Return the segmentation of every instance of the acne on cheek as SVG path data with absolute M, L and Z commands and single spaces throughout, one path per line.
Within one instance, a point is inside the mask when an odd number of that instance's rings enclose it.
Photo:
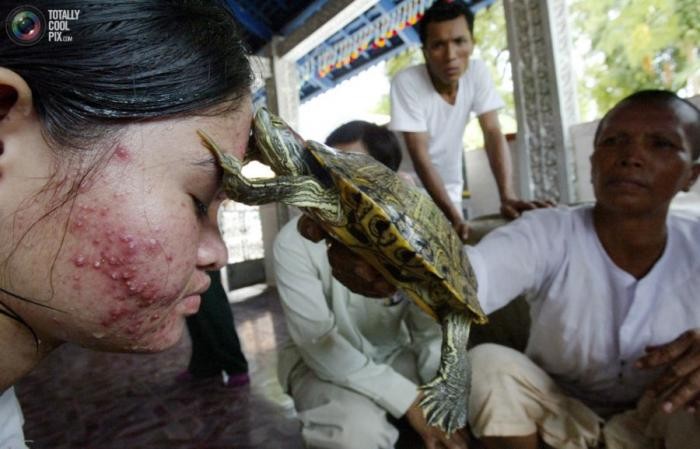
M 156 326 L 149 329 L 150 338 L 138 340 L 130 349 L 141 352 L 142 351 L 149 352 L 160 351 L 172 346 L 177 340 L 174 337 L 172 330 L 179 328 L 185 328 L 181 318 L 173 314 L 169 314 L 162 319 Z M 174 335 L 179 338 L 180 334 L 178 333 Z
M 153 311 L 170 305 L 178 297 L 177 273 L 185 273 L 184 264 L 175 263 L 172 255 L 164 248 L 159 229 L 155 228 L 130 232 L 126 226 L 121 225 L 106 206 L 91 206 L 78 204 L 69 222 L 68 232 L 83 245 L 69 252 L 70 261 L 75 268 L 71 281 L 73 290 L 82 291 L 84 281 L 94 285 L 95 275 L 100 278 L 101 296 L 95 299 L 101 303 L 108 299 L 109 308 L 99 320 L 101 326 L 112 331 L 122 329 L 128 334 L 136 337 L 158 331 L 154 326 L 161 318 L 160 314 Z M 168 286 L 168 279 L 175 282 Z
M 120 144 L 116 147 L 114 154 L 115 158 L 119 161 L 124 162 L 129 162 L 131 159 L 131 155 L 130 150 L 126 147 Z

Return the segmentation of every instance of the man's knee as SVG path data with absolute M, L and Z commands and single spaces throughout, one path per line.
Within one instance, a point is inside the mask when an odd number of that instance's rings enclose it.
M 531 433 L 534 429 L 534 424 L 528 416 L 527 410 L 531 405 L 531 382 L 528 378 L 529 366 L 532 362 L 523 354 L 510 348 L 494 344 L 483 344 L 473 348 L 469 353 L 472 367 L 472 374 L 471 391 L 469 403 L 470 424 L 475 432 L 479 435 L 497 425 L 508 423 L 510 427 L 516 426 L 518 432 L 511 435 L 525 435 Z
M 385 413 L 380 409 L 370 412 L 336 402 L 299 413 L 299 417 L 302 422 L 302 436 L 308 448 L 341 449 L 355 449 L 359 448 L 376 449 L 392 448 L 398 437 L 398 431 L 387 421 Z
M 525 355 L 520 352 L 504 346 L 489 343 L 479 345 L 470 350 L 469 354 L 472 370 L 472 389 L 490 389 L 503 383 L 514 377 L 521 377 L 528 374 L 533 364 Z

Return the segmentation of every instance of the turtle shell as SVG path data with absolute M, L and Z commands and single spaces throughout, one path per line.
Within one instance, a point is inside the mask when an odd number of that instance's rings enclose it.
M 368 155 L 353 153 L 341 153 L 316 142 L 307 141 L 307 147 L 338 190 L 344 221 L 335 223 L 319 220 L 328 232 L 366 260 L 395 285 L 401 288 L 414 302 L 435 319 L 439 319 L 445 309 L 468 311 L 475 322 L 484 323 L 486 318 L 478 302 L 476 278 L 460 239 L 443 213 L 428 196 L 416 188 L 408 185 L 391 170 Z

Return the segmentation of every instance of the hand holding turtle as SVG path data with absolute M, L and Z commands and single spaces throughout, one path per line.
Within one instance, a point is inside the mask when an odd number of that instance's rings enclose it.
M 438 428 L 428 424 L 423 411 L 419 404 L 423 400 L 423 395 L 421 392 L 416 399 L 406 412 L 405 416 L 409 423 L 424 441 L 426 449 L 468 449 L 466 441 L 460 432 L 458 431 L 449 436 L 444 432 Z
M 367 297 L 385 298 L 395 293 L 397 289 L 382 277 L 380 273 L 362 258 L 350 250 L 344 245 L 331 238 L 312 218 L 305 215 L 298 222 L 298 231 L 306 238 L 312 241 L 317 242 L 325 238 L 327 243 L 329 261 L 332 266 L 332 275 L 352 291 Z
M 650 369 L 665 366 L 666 370 L 647 388 L 646 395 L 662 399 L 662 408 L 664 412 L 670 413 L 682 407 L 692 413 L 700 414 L 700 329 L 695 329 L 685 332 L 671 342 L 663 345 L 646 347 L 647 354 L 637 361 L 636 366 L 642 369 Z

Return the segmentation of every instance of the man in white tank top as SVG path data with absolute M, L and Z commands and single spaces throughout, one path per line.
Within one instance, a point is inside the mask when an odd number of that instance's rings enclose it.
M 481 60 L 469 61 L 474 44 L 472 36 L 474 16 L 463 3 L 438 0 L 426 12 L 420 23 L 420 34 L 426 64 L 408 68 L 396 75 L 391 86 L 391 129 L 402 133 L 416 172 L 424 187 L 464 240 L 469 232 L 462 213 L 463 172 L 462 167 L 463 156 L 462 137 L 472 112 L 477 116 L 484 136 L 485 146 L 501 199 L 501 211 L 506 217 L 516 218 L 521 211 L 545 205 L 543 203 L 522 201 L 516 197 L 512 182 L 512 166 L 506 141 L 501 130 L 497 112 L 504 104 L 496 90 L 487 68 Z

